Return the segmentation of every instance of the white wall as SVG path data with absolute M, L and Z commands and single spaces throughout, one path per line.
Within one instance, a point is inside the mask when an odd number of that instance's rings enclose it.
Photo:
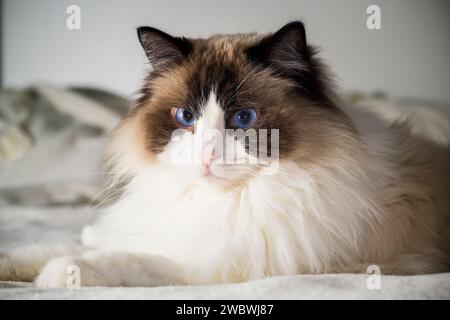
M 215 33 L 227 33 L 257 31 L 262 32 L 273 31 L 290 20 L 299 19 L 305 21 L 310 42 L 323 47 L 322 55 L 339 77 L 339 85 L 346 89 L 360 89 L 368 92 L 382 90 L 396 96 L 408 96 L 426 98 L 450 104 L 450 36 L 450 0 L 409 0 L 383 1 L 349 0 L 345 1 L 327 0 L 289 0 L 281 1 L 253 0 L 249 1 L 221 0 L 180 1 L 146 0 L 123 1 L 99 0 L 4 0 L 3 17 L 3 80 L 5 86 L 21 86 L 40 81 L 45 81 L 59 84 L 96 85 L 130 95 L 137 89 L 142 78 L 145 59 L 137 41 L 135 28 L 140 25 L 156 26 L 176 35 L 205 36 Z M 79 4 L 82 12 L 82 30 L 70 32 L 66 27 L 66 7 L 70 4 Z M 366 28 L 366 9 L 369 4 L 379 4 L 382 10 L 382 30 L 371 31 Z

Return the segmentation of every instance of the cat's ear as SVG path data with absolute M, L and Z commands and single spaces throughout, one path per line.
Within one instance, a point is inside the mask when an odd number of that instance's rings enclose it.
M 180 37 L 173 37 L 166 33 L 157 29 L 150 27 L 139 27 L 137 30 L 139 40 L 143 49 L 154 69 L 158 69 L 167 67 L 180 62 L 192 51 L 192 45 L 187 39 Z
M 274 67 L 279 70 L 289 74 L 305 71 L 307 68 L 307 48 L 305 28 L 302 22 L 296 21 L 287 24 L 273 34 L 262 39 L 261 42 L 252 47 L 250 47 L 247 51 L 248 56 L 252 62 L 261 63 L 269 67 Z

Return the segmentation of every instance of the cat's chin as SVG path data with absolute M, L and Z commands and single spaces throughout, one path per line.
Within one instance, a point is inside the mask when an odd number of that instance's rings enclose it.
M 179 178 L 185 181 L 189 181 L 193 183 L 197 183 L 198 182 L 203 183 L 222 184 L 230 180 L 230 176 L 220 170 L 214 170 L 216 169 L 197 165 L 189 165 L 185 166 L 175 166 L 171 168 L 179 175 Z
M 224 185 L 228 184 L 233 180 L 230 175 L 220 174 L 215 170 L 212 168 L 204 168 L 199 179 L 204 182 L 207 183 L 211 183 L 220 185 Z
M 221 187 L 226 189 L 230 189 L 238 188 L 246 184 L 250 180 L 261 173 L 263 168 L 258 165 L 243 165 L 235 164 L 233 165 L 219 165 L 213 166 L 206 172 L 204 174 L 200 179 L 202 182 Z
M 225 179 L 210 173 L 204 175 L 199 178 L 202 182 L 206 183 L 223 184 L 227 182 L 228 180 Z
M 213 168 L 202 168 L 188 177 L 192 182 L 196 184 L 199 183 L 203 185 L 205 184 L 211 186 L 228 189 L 229 188 L 238 185 L 241 180 L 242 182 L 242 177 L 237 177 L 233 174 L 232 170 L 227 170 L 223 168 L 211 167 Z
M 259 173 L 261 168 L 260 166 L 253 166 L 236 164 L 232 165 L 228 165 L 214 164 L 209 167 L 197 164 L 184 165 L 174 164 L 168 166 L 163 165 L 159 168 L 165 168 L 179 181 L 187 182 L 189 184 L 208 184 L 212 186 L 225 187 L 223 188 L 237 187 Z

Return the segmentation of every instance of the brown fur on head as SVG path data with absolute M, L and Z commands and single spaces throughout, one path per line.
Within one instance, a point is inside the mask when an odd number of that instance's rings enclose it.
M 153 159 L 164 151 L 171 139 L 172 133 L 181 126 L 174 120 L 172 112 L 173 108 L 183 107 L 191 111 L 196 118 L 201 118 L 211 93 L 215 94 L 218 105 L 224 113 L 224 129 L 236 129 L 232 120 L 233 113 L 243 108 L 256 109 L 257 117 L 251 128 L 256 129 L 278 129 L 280 137 L 280 159 L 293 158 L 297 161 L 310 162 L 326 161 L 338 144 L 346 145 L 348 141 L 355 139 L 354 131 L 346 116 L 335 106 L 324 67 L 315 56 L 315 50 L 307 44 L 304 26 L 301 22 L 293 22 L 286 25 L 274 34 L 264 35 L 249 34 L 227 35 L 218 35 L 205 39 L 192 39 L 173 37 L 159 30 L 148 27 L 138 28 L 138 35 L 142 46 L 153 67 L 145 82 L 135 108 L 119 127 L 133 126 L 134 138 L 127 138 L 125 143 L 131 143 L 134 139 L 140 158 Z M 333 138 L 337 135 L 340 141 Z

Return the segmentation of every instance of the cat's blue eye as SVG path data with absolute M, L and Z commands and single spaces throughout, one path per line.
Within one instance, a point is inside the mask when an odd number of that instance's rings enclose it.
M 181 126 L 186 127 L 191 127 L 195 122 L 195 117 L 193 113 L 187 109 L 183 108 L 177 108 L 175 114 L 175 119 Z
M 254 122 L 256 119 L 256 111 L 252 109 L 243 109 L 239 110 L 234 114 L 233 119 L 234 124 L 237 128 L 246 129 L 250 127 Z

